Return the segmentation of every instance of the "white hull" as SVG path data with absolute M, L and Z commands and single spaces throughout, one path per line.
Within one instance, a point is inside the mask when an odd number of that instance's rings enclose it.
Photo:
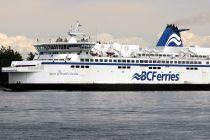
M 59 63 L 57 64 L 49 63 L 47 64 L 42 64 L 38 67 L 24 67 L 24 70 L 20 67 L 14 67 L 12 72 L 9 73 L 9 84 L 14 84 L 18 83 L 25 84 L 94 84 L 92 83 L 99 84 L 210 84 L 210 66 L 204 65 L 170 65 L 172 66 L 167 65 L 163 66 L 163 64 L 150 65 L 132 64 L 123 65 L 121 64 L 97 64 L 90 63 L 92 64 L 84 63 Z M 77 65 L 81 67 L 79 68 L 71 68 L 72 65 L 76 66 Z M 195 70 L 187 70 L 188 66 L 190 68 L 198 68 Z M 90 68 L 81 68 L 82 66 L 87 66 Z M 151 69 L 154 68 L 159 68 L 161 69 Z M 122 68 L 118 68 L 119 65 Z M 125 69 L 122 69 L 124 65 Z M 126 67 L 130 67 L 129 69 Z

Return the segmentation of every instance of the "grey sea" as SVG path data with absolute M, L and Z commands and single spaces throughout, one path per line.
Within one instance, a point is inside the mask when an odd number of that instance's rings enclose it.
M 56 139 L 85 139 L 83 140 L 130 139 L 152 140 L 167 139 L 165 140 L 182 139 L 191 140 L 210 139 L 210 92 L 202 92 L 198 91 L 186 92 L 112 92 L 78 92 L 56 91 L 39 91 L 17 92 L 6 91 L 0 90 L 0 140 L 25 139 L 37 139 L 41 140 Z

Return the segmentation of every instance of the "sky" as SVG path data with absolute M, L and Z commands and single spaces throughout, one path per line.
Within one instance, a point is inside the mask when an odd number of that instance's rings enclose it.
M 160 35 L 167 24 L 175 24 L 181 28 L 191 28 L 189 32 L 182 34 L 185 45 L 197 45 L 210 47 L 210 0 L 0 0 L 0 45 L 10 45 L 15 49 L 23 53 L 34 50 L 32 46 L 33 42 L 37 38 L 45 39 L 48 38 L 56 38 L 59 36 L 65 36 L 72 24 L 79 20 L 84 30 L 90 35 L 100 37 L 97 39 L 102 39 L 122 42 L 120 43 L 138 44 L 143 47 L 151 46 L 155 46 Z

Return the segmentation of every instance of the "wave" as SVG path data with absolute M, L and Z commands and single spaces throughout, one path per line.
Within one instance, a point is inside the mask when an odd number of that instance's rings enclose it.
M 166 46 L 170 46 L 168 45 L 173 42 L 174 43 L 178 46 L 180 46 L 182 43 L 181 39 L 178 35 L 174 33 L 174 34 L 171 35 L 166 43 L 165 47 Z
M 136 72 L 133 76 L 132 81 L 133 79 L 140 80 L 141 79 L 141 75 L 137 73 Z

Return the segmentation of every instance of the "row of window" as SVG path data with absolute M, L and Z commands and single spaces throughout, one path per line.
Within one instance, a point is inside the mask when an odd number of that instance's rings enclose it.
M 157 60 L 132 60 L 126 59 L 128 60 L 124 59 L 81 59 L 81 62 L 111 62 L 126 63 L 156 63 L 171 64 L 202 64 L 202 62 L 200 61 L 173 61 Z M 209 62 L 206 62 L 206 64 L 209 64 Z
M 154 56 L 159 57 L 171 57 L 173 55 L 169 54 L 139 54 L 139 56 L 141 56 L 146 57 L 144 56 L 150 57 L 148 56 L 152 57 Z M 178 55 L 177 56 L 178 58 Z
M 186 70 L 198 70 L 198 68 L 196 67 L 187 67 Z
M 59 44 L 60 45 L 40 45 L 34 46 L 38 49 L 36 50 L 46 50 L 51 49 L 52 50 L 65 49 L 66 50 L 67 49 L 79 47 L 83 49 L 87 49 L 92 47 L 94 45 L 90 44 L 67 44 L 63 45 Z
M 191 55 L 192 58 L 204 58 L 204 59 L 208 57 L 204 55 Z
M 174 55 L 170 54 L 139 54 L 139 56 L 141 56 L 146 57 L 144 56 L 151 57 L 155 56 L 158 57 L 171 57 Z M 195 58 L 207 58 L 207 56 L 205 55 L 190 55 L 190 57 Z M 179 57 L 179 55 L 175 55 L 175 57 Z
M 71 59 L 72 58 L 69 58 L 65 59 L 34 59 L 34 60 L 47 61 L 54 61 L 52 62 L 57 61 L 70 61 Z
M 89 66 L 87 65 L 72 65 L 69 67 L 74 68 L 89 68 Z
M 130 69 L 132 67 L 128 66 L 118 66 L 118 69 Z
M 74 68 L 89 68 L 89 66 L 87 65 L 72 65 L 69 67 Z M 118 69 L 129 69 L 132 67 L 128 66 L 118 66 Z M 186 70 L 198 70 L 198 68 L 196 67 L 187 67 Z M 161 67 L 149 67 L 149 69 L 152 69 L 156 70 L 157 69 L 158 70 L 159 69 L 160 71 Z
M 161 67 L 149 67 L 149 69 L 161 69 Z

